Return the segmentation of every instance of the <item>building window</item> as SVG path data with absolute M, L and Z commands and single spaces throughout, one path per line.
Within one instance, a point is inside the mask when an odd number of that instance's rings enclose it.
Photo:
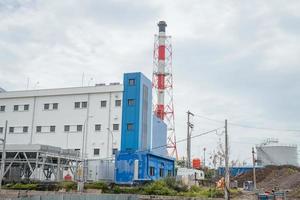
M 128 131 L 132 131 L 134 128 L 133 123 L 127 123 L 127 129 Z
M 14 127 L 9 127 L 9 133 L 14 133 Z
M 41 132 L 42 127 L 40 126 L 36 126 L 36 132 L 39 133 Z
M 121 105 L 121 100 L 115 100 L 115 107 L 120 107 Z
M 152 166 L 150 166 L 149 170 L 149 174 L 150 176 L 154 176 L 155 174 L 155 168 Z
M 25 104 L 24 107 L 24 111 L 28 111 L 29 109 L 29 104 Z
M 100 149 L 99 148 L 95 148 L 94 151 L 94 156 L 99 156 L 100 154 Z
M 129 79 L 129 84 L 130 86 L 134 86 L 135 84 L 135 79 Z
M 87 108 L 87 102 L 85 101 L 86 102 L 81 102 L 82 108 Z
M 67 132 L 71 131 L 70 130 L 70 126 L 69 125 L 65 125 L 64 127 L 64 131 Z
M 133 99 L 128 99 L 128 106 L 134 106 L 135 104 L 135 100 Z
M 23 129 L 23 133 L 27 133 L 28 131 L 28 126 L 24 126 Z
M 52 110 L 50 109 L 54 110 L 57 110 L 58 108 L 58 103 L 53 103 L 49 104 L 51 103 L 48 103 L 44 104 L 44 110 Z
M 82 130 L 82 125 L 77 125 L 77 132 L 81 132 Z
M 95 124 L 95 131 L 101 131 L 101 124 Z
M 161 167 L 159 170 L 159 175 L 160 177 L 164 177 L 164 168 Z
M 115 155 L 118 151 L 118 149 L 117 148 L 113 148 L 112 150 L 112 154 Z
M 49 110 L 49 104 L 44 104 L 44 110 Z
M 169 177 L 172 176 L 172 170 L 168 170 L 168 175 Z
M 113 124 L 113 131 L 118 131 L 119 129 L 119 124 Z
M 19 110 L 19 106 L 18 105 L 14 105 L 14 111 L 18 111 Z
M 50 126 L 50 132 L 55 132 L 55 128 L 57 127 L 53 126 Z
M 4 112 L 5 110 L 5 106 L 3 105 L 1 106 L 0 107 L 0 112 Z
M 76 108 L 80 108 L 80 102 L 75 102 L 74 107 Z
M 58 108 L 58 103 L 53 103 L 53 110 L 57 110 Z
M 2 127 L 0 127 L 0 133 L 3 133 L 4 128 Z
M 77 149 L 78 148 L 74 149 L 74 151 L 79 152 L 80 152 L 80 149 L 79 148 Z
M 101 108 L 107 107 L 106 106 L 107 102 L 108 101 L 104 100 L 102 101 L 101 102 Z

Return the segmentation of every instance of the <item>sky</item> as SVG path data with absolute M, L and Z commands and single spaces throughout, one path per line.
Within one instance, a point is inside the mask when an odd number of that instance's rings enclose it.
M 268 138 L 277 138 L 281 143 L 300 145 L 300 131 L 285 131 L 287 130 L 300 130 L 300 36 L 300 0 L 255 0 L 251 1 L 219 0 L 163 0 L 142 1 L 138 0 L 63 0 L 0 0 L 0 87 L 9 91 L 16 90 L 70 87 L 93 85 L 99 83 L 122 82 L 123 73 L 139 71 L 152 78 L 154 34 L 158 31 L 157 22 L 164 19 L 167 23 L 167 34 L 172 36 L 173 59 L 174 96 L 176 135 L 178 140 L 186 137 L 186 113 L 188 109 L 196 115 L 191 119 L 194 124 L 193 136 L 210 130 L 224 127 L 223 121 L 227 119 L 229 124 L 228 129 L 231 160 L 245 161 L 251 164 L 251 147 L 262 142 Z M 224 134 L 220 129 L 217 133 L 212 133 L 192 139 L 192 156 L 202 158 L 205 146 L 207 159 L 216 148 L 219 142 L 223 142 Z M 185 156 L 186 143 L 178 143 L 179 157 Z M 256 129 L 248 127 L 260 127 L 273 129 Z M 232 124 L 242 124 L 243 128 Z

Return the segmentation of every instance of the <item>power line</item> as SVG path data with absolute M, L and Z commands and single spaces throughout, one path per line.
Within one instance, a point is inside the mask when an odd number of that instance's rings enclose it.
M 253 129 L 264 130 L 274 131 L 291 132 L 300 132 L 300 129 L 281 129 L 266 127 L 258 127 L 249 125 L 234 123 L 228 123 L 229 125 L 245 128 Z M 194 115 L 197 117 L 202 118 L 207 120 L 216 122 L 221 123 L 223 123 L 223 121 L 209 118 L 208 117 L 196 114 Z
M 196 138 L 202 136 L 206 135 L 210 133 L 215 132 L 220 129 L 222 129 L 225 127 L 220 127 L 218 128 L 204 132 L 191 136 L 190 139 Z M 187 141 L 188 138 L 184 138 L 176 141 L 176 146 L 179 143 L 186 141 Z M 156 149 L 162 148 L 163 147 L 167 147 L 168 145 L 166 144 L 164 145 L 158 146 L 151 149 L 151 150 Z M 137 151 L 136 152 L 136 153 L 147 152 L 150 150 L 139 150 Z M 109 156 L 111 157 L 100 158 L 103 159 L 112 159 L 115 157 L 113 156 Z

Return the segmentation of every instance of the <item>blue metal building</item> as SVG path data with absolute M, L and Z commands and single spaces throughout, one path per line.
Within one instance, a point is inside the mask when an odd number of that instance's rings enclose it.
M 122 112 L 121 150 L 121 151 L 116 154 L 115 169 L 115 182 L 118 184 L 132 184 L 136 182 L 151 180 L 157 180 L 164 177 L 174 175 L 175 159 L 163 155 L 167 148 L 162 143 L 166 142 L 167 132 L 166 126 L 163 122 L 159 122 L 154 118 L 155 122 L 152 124 L 153 113 L 152 112 L 152 82 L 141 73 L 126 73 L 124 76 L 124 86 Z M 152 140 L 161 138 L 165 138 L 158 142 L 161 144 L 158 149 L 156 144 L 153 149 L 158 151 L 152 151 L 153 143 L 157 142 Z
M 253 167 L 251 166 L 244 166 L 240 167 L 231 167 L 229 168 L 230 176 L 231 176 L 235 177 L 248 172 L 253 170 Z M 225 167 L 219 167 L 218 170 L 218 175 L 221 176 L 225 176 Z M 260 169 L 263 167 L 257 166 L 256 165 L 256 169 Z

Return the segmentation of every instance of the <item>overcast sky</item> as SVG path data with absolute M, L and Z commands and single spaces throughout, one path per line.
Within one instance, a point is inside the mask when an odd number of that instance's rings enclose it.
M 256 0 L 251 1 L 219 0 L 196 0 L 182 1 L 178 0 L 146 1 L 86 0 L 82 1 L 70 0 L 59 1 L 51 0 L 0 0 L 0 86 L 7 90 L 25 90 L 29 79 L 29 89 L 44 88 L 81 86 L 83 72 L 85 76 L 84 85 L 106 82 L 122 82 L 122 75 L 126 72 L 141 71 L 151 79 L 153 69 L 152 58 L 154 34 L 157 33 L 157 21 L 164 20 L 168 23 L 167 34 L 172 35 L 173 54 L 174 90 L 176 129 L 177 140 L 186 137 L 186 112 L 189 108 L 195 114 L 218 120 L 227 118 L 230 123 L 236 123 L 254 127 L 267 127 L 275 129 L 300 129 L 300 0 L 274 0 L 270 1 Z M 300 132 L 274 131 L 245 128 L 229 125 L 231 159 L 245 160 L 250 163 L 251 147 L 270 137 L 277 138 L 283 143 L 300 145 Z M 220 137 L 224 138 L 221 131 L 217 134 L 213 133 L 193 140 L 192 155 L 201 158 L 203 146 L 207 148 L 207 156 L 215 147 Z M 194 135 L 225 125 L 196 116 L 192 119 L 195 124 Z M 185 156 L 185 143 L 179 143 L 179 156 Z

